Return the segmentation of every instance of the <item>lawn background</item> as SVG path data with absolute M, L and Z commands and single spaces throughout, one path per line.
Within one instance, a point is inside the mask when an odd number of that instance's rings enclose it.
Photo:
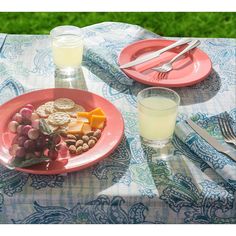
M 198 13 L 164 12 L 132 12 L 94 12 L 52 13 L 48 12 L 40 13 L 7 13 L 0 13 L 0 32 L 16 34 L 48 34 L 51 29 L 59 25 L 74 25 L 82 27 L 101 22 L 108 21 L 125 22 L 139 25 L 160 35 L 165 36 L 175 36 L 198 37 L 236 38 L 236 14 L 228 12 L 226 13 L 219 12 L 215 13 L 203 12 Z

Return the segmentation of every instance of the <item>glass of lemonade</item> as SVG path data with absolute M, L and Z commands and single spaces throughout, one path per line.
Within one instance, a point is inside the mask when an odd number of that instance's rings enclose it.
M 176 121 L 178 107 L 180 102 L 180 98 L 178 94 L 174 91 L 170 89 L 166 88 L 156 87 L 152 87 L 143 90 L 139 92 L 137 97 L 138 107 L 138 112 L 139 128 L 141 137 L 146 144 L 153 147 L 158 148 L 162 148 L 170 142 L 173 135 Z
M 77 71 L 80 67 L 82 62 L 83 52 L 83 41 L 82 36 L 81 29 L 75 26 L 59 26 L 51 30 L 50 34 L 52 43 L 52 48 L 53 60 L 56 67 L 56 71 L 60 73 L 61 74 L 70 75 L 76 73 Z

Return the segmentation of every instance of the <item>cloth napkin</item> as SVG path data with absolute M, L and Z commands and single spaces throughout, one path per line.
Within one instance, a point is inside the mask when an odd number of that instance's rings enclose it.
M 126 76 L 119 67 L 117 60 L 123 48 L 132 43 L 143 39 L 152 38 L 156 38 L 161 37 L 153 33 L 138 26 L 128 24 L 111 22 L 106 22 L 98 24 L 82 28 L 84 40 L 84 56 L 83 60 L 87 65 L 89 64 L 93 65 L 94 64 L 102 68 L 108 73 L 110 74 L 119 82 L 126 85 L 133 85 L 133 80 Z
M 232 160 L 227 156 L 221 153 L 216 150 L 201 137 L 184 121 L 180 121 L 176 126 L 175 133 L 178 138 L 184 143 L 188 146 L 191 151 L 204 161 L 226 181 L 235 189 L 236 189 L 236 162 Z M 236 156 L 236 152 L 235 150 L 235 154 Z

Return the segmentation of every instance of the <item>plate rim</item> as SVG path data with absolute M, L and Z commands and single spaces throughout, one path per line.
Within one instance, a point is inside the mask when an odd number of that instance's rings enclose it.
M 196 49 L 207 58 L 209 65 L 209 67 L 206 74 L 205 74 L 198 79 L 192 80 L 185 83 L 177 84 L 179 83 L 170 84 L 172 83 L 163 83 L 163 80 L 159 83 L 152 81 L 144 80 L 141 78 L 137 77 L 134 75 L 133 75 L 132 71 L 135 71 L 127 68 L 125 69 L 121 69 L 123 73 L 125 73 L 129 78 L 139 82 L 146 85 L 156 86 L 167 87 L 174 87 L 178 88 L 190 86 L 198 83 L 202 81 L 208 77 L 212 71 L 213 68 L 211 59 L 210 58 L 207 53 L 206 53 L 202 50 L 199 48 Z M 177 41 L 178 40 L 173 39 L 157 38 L 151 38 L 147 39 L 143 39 L 132 43 L 123 48 L 120 53 L 117 62 L 118 60 L 118 64 L 121 65 L 121 62 L 122 54 L 124 54 L 124 51 L 131 47 L 133 47 L 138 44 L 143 43 L 150 41 L 150 42 L 153 41 L 153 42 L 158 41 L 168 41 L 173 43 Z

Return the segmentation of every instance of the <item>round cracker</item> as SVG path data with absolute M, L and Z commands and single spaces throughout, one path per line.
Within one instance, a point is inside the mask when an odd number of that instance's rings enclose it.
M 49 123 L 53 125 L 60 126 L 66 124 L 70 122 L 70 117 L 67 113 L 63 112 L 56 112 L 51 114 L 50 114 L 48 118 Z
M 62 110 L 65 111 L 63 110 L 68 110 L 72 109 L 75 105 L 75 102 L 73 100 L 66 98 L 58 98 L 60 99 L 56 99 L 54 102 L 54 105 L 56 109 Z
M 48 121 L 50 120 L 46 119 L 45 120 L 47 124 L 51 130 L 53 132 L 54 132 L 59 129 L 59 126 L 55 125 L 53 125 Z
M 77 113 L 80 112 L 84 112 L 85 110 L 85 108 L 80 105 L 76 104 L 75 105 L 72 109 L 66 111 L 64 111 L 72 117 L 77 117 Z
M 45 104 L 44 104 L 40 106 L 36 109 L 36 113 L 42 118 L 47 118 L 48 117 L 48 113 L 47 113 Z
M 54 101 L 48 101 L 50 102 L 46 102 L 45 105 L 44 103 L 46 112 L 50 114 L 56 112 L 56 110 L 54 106 Z

